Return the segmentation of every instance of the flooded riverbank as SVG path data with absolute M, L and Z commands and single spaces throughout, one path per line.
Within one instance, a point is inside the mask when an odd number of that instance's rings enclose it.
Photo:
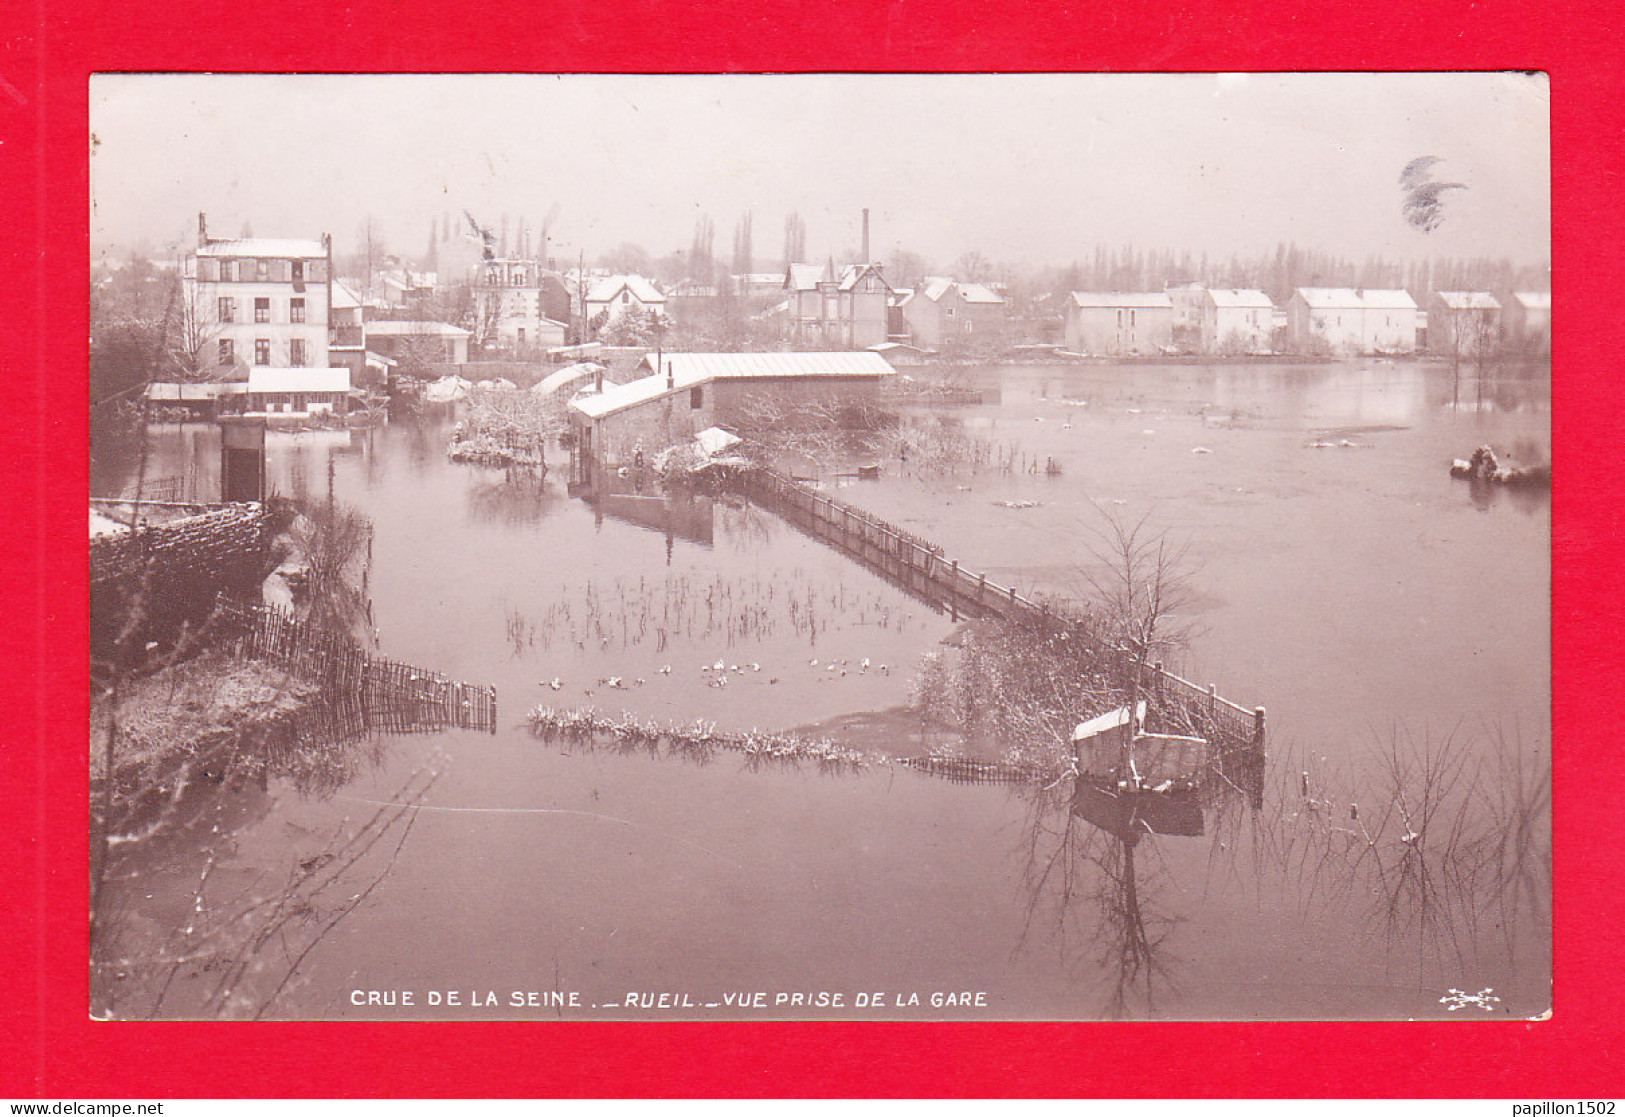
M 232 823 L 126 859 L 128 905 L 159 925 L 191 901 L 205 859 L 241 889 L 312 857 L 312 835 L 353 831 L 430 767 L 439 777 L 411 808 L 411 837 L 368 877 L 368 891 L 258 1010 L 276 1017 L 689 1017 L 1241 1018 L 1451 1015 L 1447 990 L 1495 989 L 1497 1014 L 1532 1015 L 1549 1007 L 1548 840 L 1541 777 L 1549 769 L 1549 506 L 1543 496 L 1505 492 L 1480 500 L 1447 467 L 1480 443 L 1549 449 L 1545 383 L 1501 385 L 1483 410 L 1452 407 L 1448 373 L 1434 365 L 1373 363 L 1304 366 L 1008 366 L 975 374 L 999 402 L 932 414 L 1059 471 L 935 470 L 888 460 L 878 482 L 826 484 L 1006 584 L 1051 595 L 1081 593 L 1101 510 L 1122 509 L 1192 541 L 1200 632 L 1179 667 L 1227 697 L 1270 708 L 1270 760 L 1260 808 L 1241 796 L 1195 803 L 1173 822 L 1127 823 L 1063 788 L 956 784 L 890 765 L 849 771 L 722 752 L 696 758 L 532 736 L 523 714 L 538 703 L 741 731 L 807 731 L 872 752 L 906 755 L 929 748 L 932 730 L 904 711 L 916 666 L 954 630 L 953 622 L 750 502 L 718 498 L 593 505 L 567 495 L 562 468 L 545 478 L 446 462 L 447 424 L 271 436 L 270 482 L 283 493 L 335 497 L 365 510 L 374 538 L 369 584 L 377 645 L 393 658 L 496 685 L 501 716 L 495 736 L 459 731 L 377 739 L 376 762 L 331 794 L 306 796 L 274 779 Z M 1413 812 L 1392 810 L 1409 778 L 1452 764 L 1460 833 L 1482 838 L 1471 859 L 1416 845 Z M 195 474 L 206 489 L 219 453 L 210 427 L 151 428 L 151 476 Z M 1491 851 L 1484 820 L 1515 818 L 1524 845 Z M 180 996 L 163 1013 L 209 1012 L 207 999 Z M 1351 887 L 1374 897 L 1351 919 Z

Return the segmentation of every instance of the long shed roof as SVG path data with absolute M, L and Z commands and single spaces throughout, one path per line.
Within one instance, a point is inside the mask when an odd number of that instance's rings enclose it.
M 895 375 L 895 370 L 880 354 L 868 351 L 842 352 L 748 353 L 664 353 L 658 372 L 572 402 L 572 406 L 586 416 L 595 419 L 680 391 L 721 379 L 767 379 L 836 377 L 873 378 Z M 647 368 L 655 369 L 655 354 L 644 359 Z

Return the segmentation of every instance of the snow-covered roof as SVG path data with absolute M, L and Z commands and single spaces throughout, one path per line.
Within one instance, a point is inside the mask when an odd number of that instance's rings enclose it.
M 1400 309 L 1417 310 L 1417 305 L 1407 292 L 1400 290 L 1302 287 L 1297 289 L 1297 293 L 1311 309 Z
M 1125 706 L 1080 723 L 1073 729 L 1072 742 L 1081 742 L 1104 731 L 1121 727 L 1129 723 L 1129 708 Z M 1146 711 L 1146 703 L 1143 699 L 1136 705 L 1136 721 L 1143 722 Z
M 362 305 L 358 296 L 341 281 L 335 280 L 332 284 L 332 290 L 330 306 L 333 310 L 356 309 Z
M 957 285 L 963 302 L 977 304 L 1003 304 L 1005 300 L 996 292 L 984 284 L 976 283 L 965 283 Z
M 320 241 L 313 240 L 270 238 L 242 238 L 240 239 L 211 240 L 196 250 L 199 257 L 261 257 L 284 258 L 326 258 L 327 250 Z
M 904 307 L 910 303 L 916 295 L 916 291 L 912 288 L 906 288 L 900 291 L 895 291 L 889 305 L 897 307 Z
M 1207 293 L 1216 307 L 1223 308 L 1258 309 L 1273 309 L 1273 302 L 1262 290 L 1252 289 L 1208 289 Z
M 713 426 L 699 432 L 694 437 L 695 442 L 703 453 L 713 457 L 741 443 L 742 439 L 737 435 L 718 427 Z
M 1072 291 L 1070 296 L 1074 306 L 1085 309 L 1108 308 L 1139 308 L 1172 309 L 1172 298 L 1165 292 L 1114 292 Z
M 1446 307 L 1452 310 L 1500 310 L 1500 304 L 1489 292 L 1455 291 L 1439 291 L 1435 293 L 1435 298 Z
M 256 367 L 249 371 L 248 391 L 254 393 L 343 393 L 351 390 L 350 370 L 346 368 L 306 368 Z
M 843 271 L 839 284 L 839 289 L 845 291 L 853 289 L 864 275 L 871 272 L 889 289 L 878 265 L 871 263 L 847 265 Z
M 954 287 L 954 280 L 950 277 L 939 277 L 927 276 L 922 280 L 923 286 L 921 293 L 933 302 L 938 301 Z
M 788 265 L 784 283 L 785 287 L 799 291 L 815 290 L 819 282 L 825 278 L 825 266 L 803 263 L 792 263 Z
M 436 321 L 412 321 L 379 320 L 367 322 L 365 328 L 369 337 L 395 337 L 428 336 L 447 338 L 465 338 L 471 336 L 471 331 L 447 323 Z
M 615 275 L 598 281 L 592 286 L 587 297 L 588 302 L 609 302 L 616 298 L 624 288 L 629 289 L 633 297 L 643 304 L 665 303 L 665 296 L 660 293 L 649 280 L 637 275 Z
M 893 369 L 878 352 L 849 352 L 745 353 L 666 353 L 659 371 L 628 383 L 604 388 L 603 392 L 572 402 L 572 406 L 589 418 L 595 419 L 718 379 L 834 377 L 879 377 L 895 375 Z M 654 368 L 655 355 L 645 358 L 646 367 Z
M 552 394 L 569 385 L 582 382 L 595 377 L 606 370 L 603 365 L 592 362 L 579 362 L 561 368 L 539 381 L 531 390 L 534 394 L 543 395 Z
M 425 401 L 436 403 L 452 402 L 467 398 L 468 392 L 474 385 L 466 379 L 455 375 L 447 375 L 436 380 L 427 385 L 424 390 Z
M 1529 292 L 1525 291 L 1512 293 L 1512 300 L 1520 304 L 1527 310 L 1551 310 L 1551 292 Z

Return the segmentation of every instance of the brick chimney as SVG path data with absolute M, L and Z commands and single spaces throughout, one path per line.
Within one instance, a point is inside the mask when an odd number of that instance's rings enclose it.
M 208 242 L 207 229 L 206 212 L 200 211 L 198 215 L 198 247 L 201 248 L 206 246 Z
M 869 210 L 866 206 L 862 211 L 862 228 L 861 257 L 860 262 L 865 263 L 871 262 L 870 251 L 869 218 Z

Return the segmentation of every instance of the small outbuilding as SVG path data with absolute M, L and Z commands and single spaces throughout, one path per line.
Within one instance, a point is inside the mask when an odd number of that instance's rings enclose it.
M 603 464 L 628 462 L 639 449 L 649 455 L 690 439 L 710 426 L 740 431 L 814 416 L 857 425 L 868 411 L 879 407 L 881 384 L 896 372 L 877 352 L 738 353 L 685 353 L 649 354 L 644 363 L 648 375 L 571 402 L 571 414 L 581 454 Z

